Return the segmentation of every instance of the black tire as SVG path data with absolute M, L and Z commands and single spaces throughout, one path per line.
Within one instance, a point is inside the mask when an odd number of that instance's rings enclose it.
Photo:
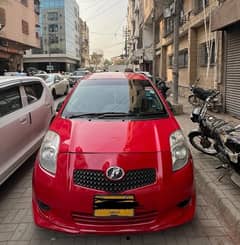
M 218 153 L 214 147 L 214 139 L 207 137 L 202 138 L 202 133 L 197 131 L 189 134 L 189 140 L 193 147 L 199 151 L 205 154 L 209 155 L 214 156 Z M 204 147 L 202 144 L 202 140 L 208 141 L 207 142 L 211 145 L 208 147 Z M 196 142 L 197 139 L 200 142 Z
M 210 111 L 211 111 L 215 113 L 217 113 L 221 112 L 220 106 L 217 105 L 213 103 L 213 105 L 212 103 L 210 109 L 209 107 Z
M 53 98 L 56 99 L 57 97 L 57 95 L 55 89 L 53 89 L 52 94 Z
M 69 86 L 67 86 L 66 91 L 65 90 L 64 95 L 67 95 L 69 90 Z
M 195 106 L 199 106 L 201 103 L 200 99 L 198 98 L 194 95 L 191 95 L 188 97 L 188 101 L 191 105 Z

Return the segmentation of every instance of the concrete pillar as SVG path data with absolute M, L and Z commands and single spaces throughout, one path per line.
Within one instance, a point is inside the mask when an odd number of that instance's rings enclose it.
M 197 78 L 197 59 L 198 53 L 197 36 L 197 30 L 192 28 L 189 29 L 188 37 L 188 41 L 189 45 L 188 54 L 189 59 L 188 60 L 188 81 L 189 85 L 193 84 L 196 82 Z

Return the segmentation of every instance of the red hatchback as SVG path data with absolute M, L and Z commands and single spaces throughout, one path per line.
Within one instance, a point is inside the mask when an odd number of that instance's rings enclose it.
M 91 75 L 76 86 L 72 92 L 67 98 L 45 137 L 36 160 L 33 177 L 33 212 L 35 223 L 39 226 L 60 231 L 72 233 L 100 233 L 107 234 L 155 231 L 179 225 L 192 220 L 195 210 L 195 190 L 192 158 L 181 130 L 166 102 L 153 84 L 144 75 L 131 73 L 100 73 Z

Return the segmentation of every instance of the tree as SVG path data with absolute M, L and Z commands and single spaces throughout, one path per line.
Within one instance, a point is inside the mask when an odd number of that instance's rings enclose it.
M 112 62 L 110 60 L 106 59 L 104 61 L 104 69 L 106 69 L 106 71 L 111 64 L 112 66 Z
M 91 56 L 91 63 L 94 65 L 95 71 L 101 62 L 103 57 L 103 54 L 102 53 L 94 52 L 93 52 Z

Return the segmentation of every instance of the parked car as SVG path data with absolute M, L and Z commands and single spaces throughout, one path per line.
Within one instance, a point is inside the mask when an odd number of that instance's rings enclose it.
M 143 74 L 125 73 L 96 73 L 87 77 L 78 84 L 63 104 L 44 139 L 37 159 L 36 159 L 33 176 L 33 194 L 32 199 L 34 220 L 38 226 L 70 233 L 124 233 L 150 231 L 155 231 L 182 224 L 193 219 L 195 208 L 195 193 L 192 158 L 183 134 L 170 109 L 159 91 Z
M 69 84 L 68 80 L 64 78 L 61 74 L 56 73 L 52 73 L 50 74 L 36 74 L 35 77 L 38 77 L 43 79 L 46 83 L 49 88 L 54 99 L 61 95 L 65 95 L 68 93 L 69 89 Z
M 35 152 L 40 147 L 41 141 L 47 130 L 50 122 L 55 114 L 53 110 L 53 100 L 48 88 L 42 79 L 30 77 L 0 77 L 0 140 L 1 138 L 0 147 L 0 185 Z
M 71 87 L 73 87 L 77 81 L 79 81 L 85 77 L 86 75 L 90 74 L 90 72 L 86 70 L 76 70 L 78 71 L 74 71 L 73 73 L 69 78 L 69 82 Z

